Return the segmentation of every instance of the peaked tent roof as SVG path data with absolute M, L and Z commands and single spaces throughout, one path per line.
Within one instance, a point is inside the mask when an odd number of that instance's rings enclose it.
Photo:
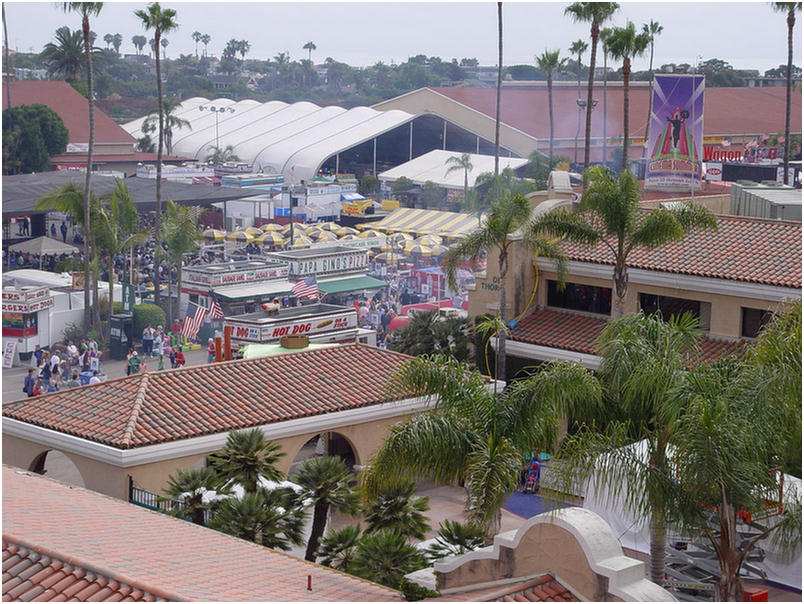
M 385 230 L 393 232 L 407 232 L 420 235 L 433 234 L 451 237 L 462 237 L 478 228 L 478 219 L 476 215 L 463 213 L 409 208 L 399 208 L 378 222 L 364 223 L 358 226 L 379 230 Z
M 15 252 L 31 253 L 40 255 L 45 254 L 67 254 L 80 252 L 77 247 L 46 236 L 41 236 L 26 241 L 9 246 L 9 250 Z
M 47 394 L 3 404 L 3 416 L 76 436 L 120 449 L 125 449 L 212 434 L 394 401 L 404 397 L 392 396 L 385 388 L 400 365 L 412 357 L 403 354 L 364 345 L 348 345 L 285 354 L 256 359 L 231 361 L 119 378 L 97 384 Z
M 460 169 L 446 173 L 453 164 L 447 162 L 449 158 L 455 157 L 460 158 L 462 154 L 454 151 L 434 150 L 377 175 L 379 179 L 385 181 L 392 181 L 402 177 L 407 177 L 417 185 L 421 185 L 429 181 L 444 187 L 463 189 L 464 183 L 464 170 Z M 472 168 L 468 173 L 468 183 L 470 187 L 474 186 L 477 177 L 484 173 L 494 172 L 494 156 L 475 154 L 469 154 Z M 507 168 L 516 169 L 526 164 L 529 160 L 521 158 L 500 157 L 500 170 Z

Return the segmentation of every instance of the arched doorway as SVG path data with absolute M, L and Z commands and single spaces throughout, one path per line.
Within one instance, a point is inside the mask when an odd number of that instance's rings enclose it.
M 36 473 L 44 475 L 55 480 L 81 487 L 86 487 L 85 483 L 79 469 L 73 461 L 65 454 L 57 450 L 48 450 L 38 455 L 31 464 L 29 470 Z
M 357 458 L 354 449 L 348 439 L 339 433 L 335 432 L 325 432 L 316 435 L 307 440 L 297 453 L 292 462 L 288 474 L 291 481 L 291 476 L 296 473 L 299 465 L 307 459 L 318 456 L 335 456 L 340 457 L 349 468 L 355 470 L 354 466 L 357 462 Z

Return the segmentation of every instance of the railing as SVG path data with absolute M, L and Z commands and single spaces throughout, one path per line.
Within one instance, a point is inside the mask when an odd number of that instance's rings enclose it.
M 176 514 L 186 507 L 183 501 L 169 499 L 136 486 L 131 476 L 129 476 L 129 495 L 128 499 L 130 503 L 149 509 L 165 513 L 174 513 L 180 518 L 187 520 L 191 520 L 188 516 Z M 204 511 L 204 524 L 207 525 L 211 517 L 209 509 Z

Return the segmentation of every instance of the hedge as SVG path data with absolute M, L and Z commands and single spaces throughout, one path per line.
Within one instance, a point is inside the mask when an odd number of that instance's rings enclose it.
M 166 315 L 163 309 L 154 304 L 140 304 L 133 306 L 134 330 L 134 337 L 138 338 L 149 323 L 154 329 L 159 325 L 166 326 Z

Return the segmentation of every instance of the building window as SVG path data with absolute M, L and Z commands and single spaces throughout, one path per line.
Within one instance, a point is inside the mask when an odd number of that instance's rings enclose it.
M 757 338 L 763 326 L 770 322 L 775 315 L 772 311 L 757 309 L 742 307 L 742 322 L 741 333 L 742 337 Z
M 711 304 L 694 300 L 652 294 L 640 293 L 639 298 L 640 308 L 647 316 L 658 312 L 662 318 L 667 320 L 674 316 L 678 316 L 688 311 L 699 320 L 699 328 L 709 330 Z
M 37 313 L 28 313 L 24 314 L 18 313 L 2 313 L 2 335 L 5 337 L 31 337 L 37 335 Z
M 612 292 L 611 288 L 599 287 L 590 285 L 567 283 L 563 291 L 559 290 L 557 281 L 548 280 L 548 297 L 547 302 L 548 306 L 588 312 L 607 315 L 611 315 L 611 300 Z
M 199 295 L 197 294 L 191 294 L 193 293 L 189 294 L 189 302 L 194 304 L 198 304 L 199 300 Z

